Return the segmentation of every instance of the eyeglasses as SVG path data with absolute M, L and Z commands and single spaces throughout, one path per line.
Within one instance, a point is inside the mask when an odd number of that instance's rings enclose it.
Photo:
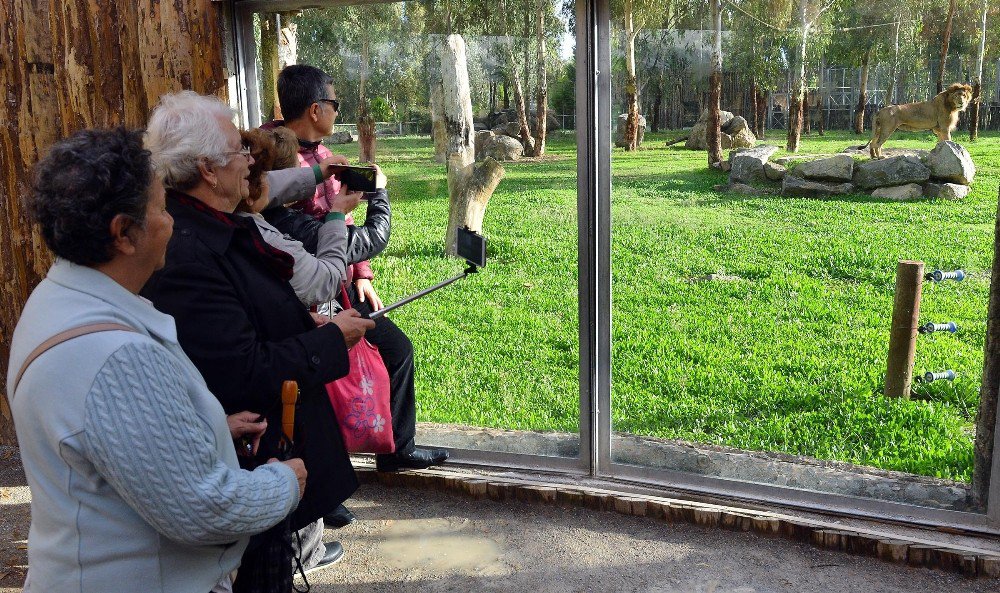
M 241 155 L 249 161 L 251 154 L 251 150 L 249 146 L 243 145 L 239 151 L 230 151 L 222 153 L 228 156 L 229 155 Z
M 324 102 L 328 103 L 332 106 L 334 110 L 339 112 L 340 103 L 338 99 L 334 99 L 323 98 L 318 100 L 318 102 Z

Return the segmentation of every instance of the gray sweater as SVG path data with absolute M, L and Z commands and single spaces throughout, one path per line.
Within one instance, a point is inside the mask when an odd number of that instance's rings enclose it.
M 138 332 L 110 331 L 81 336 L 53 347 L 29 366 L 14 394 L 9 393 L 21 454 L 32 496 L 28 553 L 31 578 L 26 590 L 45 593 L 173 592 L 206 592 L 237 567 L 249 536 L 273 526 L 298 504 L 298 486 L 293 471 L 283 464 L 267 464 L 251 472 L 240 469 L 223 409 L 178 344 L 173 319 L 96 270 L 58 259 L 28 300 L 13 336 L 8 374 L 9 386 L 29 353 L 42 341 L 66 329 L 102 321 L 128 325 Z

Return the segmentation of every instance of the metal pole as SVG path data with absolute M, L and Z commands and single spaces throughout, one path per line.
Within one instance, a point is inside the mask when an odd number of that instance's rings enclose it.
M 884 394 L 888 397 L 909 398 L 912 378 L 923 276 L 924 262 L 903 260 L 898 263 L 889 344 Z

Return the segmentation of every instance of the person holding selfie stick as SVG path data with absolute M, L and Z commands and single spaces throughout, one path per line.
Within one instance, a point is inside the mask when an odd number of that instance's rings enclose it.
M 414 443 L 416 415 L 415 407 L 413 346 L 408 337 L 389 318 L 381 317 L 376 322 L 376 326 L 366 334 L 366 339 L 379 349 L 390 376 L 390 398 L 393 431 L 396 442 L 396 453 L 376 456 L 376 466 L 379 471 L 396 471 L 402 469 L 421 469 L 445 462 L 449 456 L 446 449 L 417 448 Z M 295 133 L 300 144 L 299 157 L 301 166 L 307 166 L 332 155 L 321 140 L 331 134 L 340 106 L 330 77 L 318 68 L 305 65 L 293 65 L 283 69 L 278 78 L 278 99 L 286 120 L 269 125 L 287 127 Z M 349 261 L 347 290 L 352 306 L 364 315 L 382 308 L 383 304 L 372 284 L 374 276 L 368 261 Z M 325 219 L 328 214 L 329 197 L 340 191 L 340 184 L 335 175 L 322 183 L 319 179 L 312 199 L 292 205 L 319 220 Z M 332 525 L 349 523 L 354 518 L 345 508 L 336 516 L 327 516 L 326 521 Z M 284 228 L 279 224 L 274 225 L 284 232 L 303 232 L 295 238 L 308 245 L 310 238 L 303 229 Z

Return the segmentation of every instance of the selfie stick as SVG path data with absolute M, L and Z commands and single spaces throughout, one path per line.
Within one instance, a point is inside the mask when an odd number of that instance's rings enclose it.
M 469 267 L 461 274 L 446 280 L 385 307 L 368 315 L 369 319 L 376 319 L 393 310 L 401 306 L 418 299 L 456 281 L 466 277 L 470 274 L 479 272 L 475 264 L 469 263 Z

